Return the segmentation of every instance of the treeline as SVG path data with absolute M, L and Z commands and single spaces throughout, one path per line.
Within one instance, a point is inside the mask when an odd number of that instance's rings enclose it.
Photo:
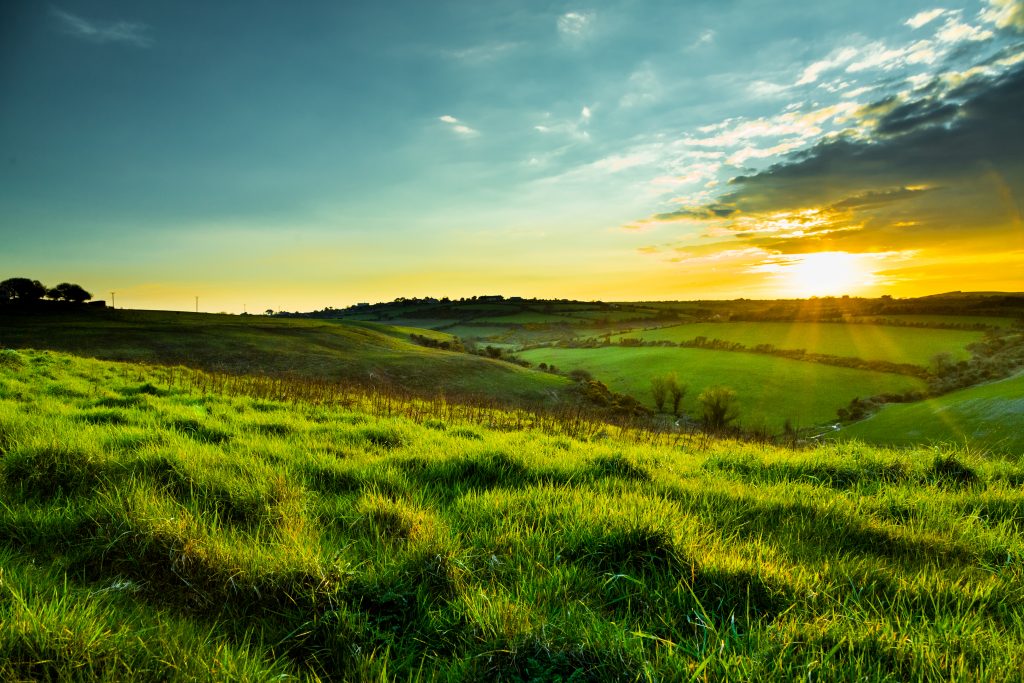
M 61 301 L 73 303 L 83 303 L 91 299 L 93 295 L 77 284 L 64 282 L 50 288 L 46 286 L 37 280 L 21 277 L 16 277 L 0 281 L 0 304 L 29 304 L 36 303 L 45 298 L 55 301 Z

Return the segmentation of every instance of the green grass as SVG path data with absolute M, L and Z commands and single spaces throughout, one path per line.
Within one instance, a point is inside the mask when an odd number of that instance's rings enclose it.
M 727 323 L 693 323 L 651 330 L 631 332 L 613 337 L 613 341 L 622 337 L 637 338 L 647 341 L 688 341 L 700 336 L 734 342 L 751 347 L 761 344 L 771 344 L 780 349 L 805 349 L 807 352 L 920 365 L 927 365 L 932 356 L 946 351 L 958 360 L 971 357 L 966 345 L 982 339 L 984 332 L 940 329 L 924 329 L 877 325 L 803 322 L 731 322 Z
M 264 374 L 364 384 L 388 384 L 419 393 L 445 392 L 451 395 L 480 396 L 502 401 L 541 404 L 566 391 L 570 383 L 563 378 L 472 355 L 422 347 L 409 341 L 412 332 L 444 339 L 452 338 L 447 333 L 408 328 L 395 328 L 373 323 L 144 311 L 90 311 L 86 314 L 34 315 L 0 314 L 0 346 L 48 348 L 104 359 L 185 365 L 238 374 Z
M 476 423 L 374 417 L 329 406 L 199 394 L 159 384 L 164 372 L 48 353 L 7 351 L 0 354 L 0 680 L 194 681 L 337 680 L 539 681 L 800 680 L 1020 680 L 1024 646 L 1024 469 L 1018 461 L 985 459 L 961 449 L 896 451 L 847 443 L 802 452 L 698 438 L 647 446 L 609 432 L 592 442 L 528 431 L 493 431 Z
M 504 315 L 498 315 L 475 318 L 473 322 L 514 325 L 525 324 L 580 323 L 584 321 L 569 314 L 561 314 L 530 311 L 523 311 Z
M 890 405 L 884 407 L 872 417 L 843 429 L 843 437 L 881 443 L 904 444 L 936 442 L 970 443 L 1024 456 L 1024 374 L 1008 379 L 957 391 L 917 403 Z
M 861 316 L 866 320 L 886 321 L 891 320 L 899 322 L 932 324 L 983 325 L 1002 328 L 1009 328 L 1016 324 L 1016 318 L 1012 317 L 977 316 L 939 315 L 916 314 L 885 314 L 873 316 Z
M 631 395 L 653 409 L 654 404 L 650 389 L 650 378 L 676 371 L 680 382 L 689 385 L 689 390 L 683 401 L 683 410 L 692 415 L 698 414 L 697 396 L 704 388 L 715 385 L 727 385 L 738 393 L 742 414 L 741 421 L 748 425 L 764 424 L 776 430 L 788 419 L 796 426 L 807 426 L 836 419 L 836 412 L 853 398 L 923 389 L 924 383 L 916 378 L 891 374 L 830 366 L 762 355 L 692 348 L 611 346 L 591 349 L 540 348 L 520 353 L 521 357 L 538 364 L 544 362 L 555 365 L 562 371 L 587 370 L 614 391 Z

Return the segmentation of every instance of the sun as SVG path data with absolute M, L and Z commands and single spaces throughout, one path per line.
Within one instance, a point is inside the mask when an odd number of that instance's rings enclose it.
M 855 293 L 865 285 L 869 275 L 858 255 L 842 252 L 818 252 L 799 256 L 783 269 L 783 273 L 788 289 L 798 296 L 829 296 Z

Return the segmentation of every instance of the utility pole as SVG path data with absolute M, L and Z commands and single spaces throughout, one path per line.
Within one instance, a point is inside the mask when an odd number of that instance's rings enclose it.
M 199 297 L 197 296 L 195 296 L 195 312 L 198 313 L 198 305 Z
M 110 293 L 111 297 L 111 308 L 115 308 L 115 292 L 111 291 Z

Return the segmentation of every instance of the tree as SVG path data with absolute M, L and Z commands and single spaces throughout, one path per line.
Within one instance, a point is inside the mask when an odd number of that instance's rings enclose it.
M 81 303 L 92 298 L 92 295 L 79 285 L 71 283 L 61 283 L 47 292 L 48 297 L 55 300 L 63 300 L 76 303 Z
M 709 431 L 720 431 L 725 429 L 740 416 L 737 396 L 734 390 L 725 386 L 714 386 L 706 389 L 698 396 L 698 401 L 701 405 L 702 413 L 702 421 L 705 429 Z
M 938 377 L 951 373 L 955 370 L 956 366 L 955 360 L 951 354 L 947 352 L 942 352 L 932 356 L 929 365 L 929 369 L 932 374 Z
M 33 280 L 28 278 L 11 278 L 0 282 L 0 298 L 22 302 L 32 302 L 37 301 L 47 294 L 47 290 L 45 286 L 37 280 Z
M 680 404 L 688 389 L 687 385 L 679 383 L 675 372 L 670 372 L 664 379 L 668 394 L 672 401 L 673 415 L 679 416 Z
M 655 404 L 658 412 L 664 412 L 664 405 L 667 397 L 668 391 L 664 377 L 653 377 L 651 380 L 651 389 Z

